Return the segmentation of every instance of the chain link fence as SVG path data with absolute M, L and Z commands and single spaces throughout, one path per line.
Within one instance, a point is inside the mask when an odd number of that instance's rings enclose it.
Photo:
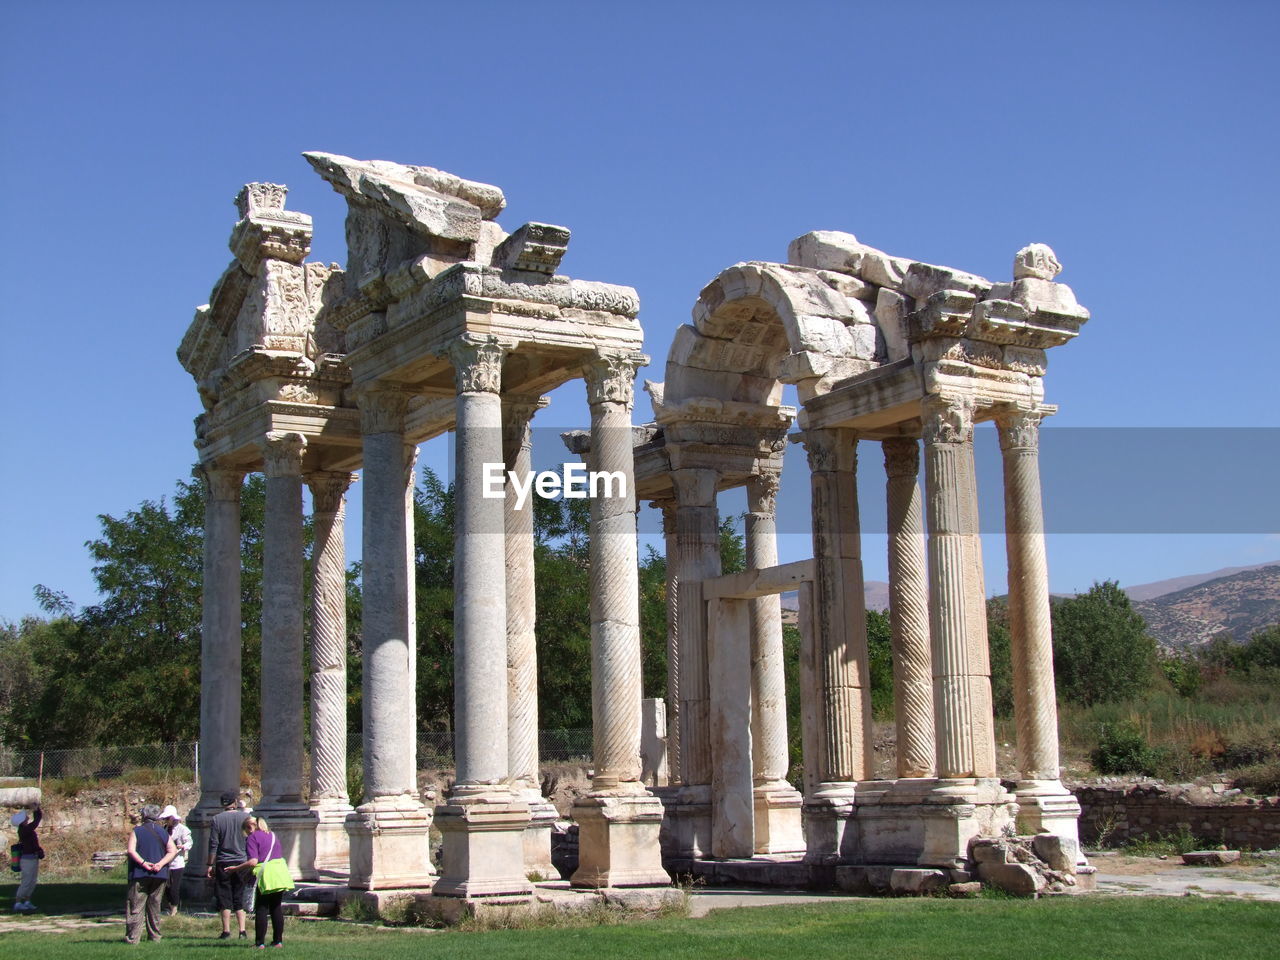
M 0 744 L 0 778 L 57 779 L 78 778 L 99 780 L 192 781 L 197 779 L 199 748 L 197 741 L 145 745 L 59 749 L 40 751 L 13 749 Z M 591 762 L 593 733 L 588 729 L 538 731 L 540 758 L 543 763 Z M 418 768 L 422 770 L 452 769 L 454 762 L 454 734 L 450 732 L 424 732 L 419 734 L 417 744 Z M 241 744 L 242 759 L 250 766 L 260 763 L 260 741 L 255 738 L 243 738 Z M 348 736 L 348 764 L 358 766 L 363 758 L 360 733 Z

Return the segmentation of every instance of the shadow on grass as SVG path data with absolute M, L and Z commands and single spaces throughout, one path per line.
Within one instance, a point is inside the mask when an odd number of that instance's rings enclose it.
M 86 912 L 97 912 L 107 910 L 123 914 L 126 888 L 124 882 L 110 883 L 51 879 L 38 883 L 32 899 L 38 908 L 36 915 L 52 916 L 75 915 Z M 16 886 L 8 886 L 0 891 L 0 912 L 12 913 Z

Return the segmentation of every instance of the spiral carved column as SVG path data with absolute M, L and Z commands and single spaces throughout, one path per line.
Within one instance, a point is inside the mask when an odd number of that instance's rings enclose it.
M 676 573 L 677 535 L 675 500 L 656 501 L 654 505 L 661 510 L 665 550 L 665 570 L 667 680 L 666 692 L 667 730 L 666 748 L 670 785 L 675 786 L 681 782 L 680 765 L 680 700 L 679 696 L 680 664 L 678 601 L 679 582 Z
M 576 886 L 594 887 L 669 883 L 661 864 L 657 837 L 662 817 L 661 802 L 646 792 L 641 781 L 641 657 L 634 474 L 631 416 L 635 370 L 648 360 L 639 354 L 601 354 L 584 366 L 591 416 L 590 471 L 613 478 L 608 490 L 597 487 L 590 499 L 590 563 L 593 725 L 595 773 L 590 794 L 573 807 L 580 830 L 579 866 L 570 881 Z
M 919 469 L 919 442 L 913 438 L 898 438 L 882 441 L 887 481 L 888 556 L 897 750 L 897 777 L 904 778 L 932 777 L 934 769 L 934 728 L 926 555 L 920 492 L 917 480 Z

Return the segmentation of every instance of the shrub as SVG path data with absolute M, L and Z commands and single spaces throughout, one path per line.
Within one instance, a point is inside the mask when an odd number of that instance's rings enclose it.
M 1138 773 L 1151 776 L 1163 758 L 1161 752 L 1152 748 L 1140 730 L 1130 722 L 1123 721 L 1103 727 L 1097 746 L 1090 755 L 1091 761 L 1096 769 L 1104 774 Z
M 1280 761 L 1268 762 L 1245 767 L 1237 772 L 1234 778 L 1234 785 L 1240 789 L 1267 796 L 1280 795 Z
M 1227 769 L 1260 765 L 1275 761 L 1280 761 L 1280 728 L 1270 734 L 1227 743 L 1217 756 L 1215 766 L 1219 769 Z

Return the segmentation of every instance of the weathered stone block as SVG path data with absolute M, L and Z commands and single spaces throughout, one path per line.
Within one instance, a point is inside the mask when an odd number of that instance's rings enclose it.
M 1240 852 L 1236 850 L 1203 850 L 1187 852 L 1181 855 L 1184 865 L 1203 866 L 1219 866 L 1235 862 L 1240 859 Z
M 1039 873 L 1029 866 L 1019 863 L 979 862 L 978 873 L 981 881 L 1017 896 L 1036 896 L 1044 889 L 1046 881 Z
M 1036 856 L 1045 862 L 1051 869 L 1065 873 L 1073 873 L 1080 858 L 1079 842 L 1071 838 L 1046 833 L 1036 835 L 1032 840 L 1032 848 Z
M 945 871 L 936 869 L 914 868 L 898 868 L 892 870 L 889 879 L 889 887 L 892 893 L 908 895 L 926 895 L 939 892 L 949 885 L 949 877 Z

